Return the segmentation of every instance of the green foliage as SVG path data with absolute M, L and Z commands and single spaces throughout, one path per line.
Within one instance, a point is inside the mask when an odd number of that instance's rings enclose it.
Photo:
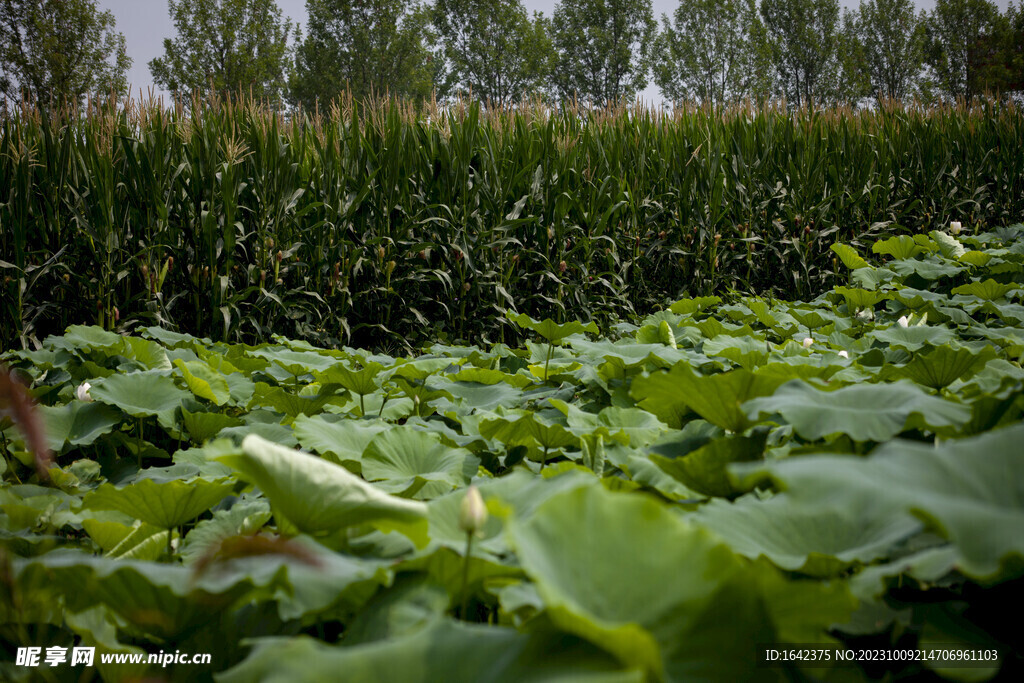
M 308 18 L 305 36 L 295 48 L 294 66 L 289 78 L 289 100 L 311 110 L 318 106 L 326 108 L 344 93 L 358 100 L 386 95 L 420 102 L 429 97 L 435 87 L 428 13 L 423 7 L 400 0 L 312 0 L 306 3 Z
M 553 78 L 554 86 L 563 101 L 581 101 L 601 107 L 630 100 L 646 87 L 657 28 L 650 0 L 560 0 L 555 6 L 552 19 L 552 38 L 557 57 Z
M 433 22 L 444 49 L 444 56 L 447 62 L 443 92 L 450 88 L 466 94 L 490 107 L 500 109 L 517 105 L 526 98 L 542 93 L 551 72 L 553 55 L 548 20 L 536 12 L 530 18 L 521 0 L 436 0 L 433 10 Z
M 168 11 L 175 25 L 176 35 L 163 41 L 164 55 L 150 61 L 149 66 L 156 84 L 179 96 L 189 97 L 195 92 L 203 94 L 211 91 L 227 97 L 245 93 L 276 105 L 283 100 L 292 26 L 290 19 L 282 20 L 280 7 L 272 0 L 168 0 Z
M 56 459 L 43 479 L 15 426 L 0 421 L 0 570 L 0 633 L 15 648 L 60 641 L 94 646 L 103 653 L 215 652 L 211 666 L 138 666 L 131 675 L 238 680 L 344 676 L 353 680 L 761 680 L 758 650 L 765 643 L 911 648 L 955 641 L 1001 650 L 1002 663 L 969 671 L 979 679 L 1010 675 L 1021 646 L 1004 610 L 1021 596 L 1024 394 L 1021 270 L 1024 225 L 969 235 L 932 234 L 834 250 L 853 266 L 850 278 L 892 268 L 875 289 L 840 286 L 806 302 L 708 296 L 683 299 L 635 323 L 620 323 L 617 339 L 592 339 L 597 326 L 500 311 L 503 319 L 542 340 L 519 346 L 435 344 L 413 358 L 349 349 L 324 349 L 282 337 L 256 345 L 226 344 L 150 327 L 137 337 L 81 325 L 3 358 L 37 400 Z M 928 663 L 894 661 L 842 669 L 843 680 L 909 679 L 927 674 Z M 480 496 L 479 523 L 467 530 L 461 511 L 471 485 Z M 791 675 L 813 677 L 823 671 L 795 662 Z M 19 669 L 0 662 L 3 677 L 14 679 Z M 953 680 L 964 668 L 934 670 Z
M 777 74 L 781 93 L 791 107 L 818 106 L 839 101 L 842 70 L 839 49 L 841 38 L 841 26 L 838 0 L 762 0 L 760 9 L 767 35 L 772 62 Z
M 899 100 L 908 98 L 915 93 L 916 85 L 923 64 L 926 33 L 926 19 L 924 13 L 916 14 L 915 4 L 909 0 L 862 0 L 857 11 L 856 35 L 863 48 L 864 65 L 870 86 L 870 93 L 880 105 L 884 100 Z
M 995 40 L 997 34 L 1002 28 L 1002 18 L 996 5 L 988 0 L 937 0 L 927 22 L 925 52 L 926 61 L 941 92 L 948 98 L 970 98 L 999 89 L 999 83 L 985 82 L 980 61 L 985 50 L 984 43 Z
M 665 14 L 652 53 L 654 79 L 665 98 L 673 102 L 695 102 L 719 105 L 727 105 L 749 98 L 762 102 L 772 95 L 770 77 L 771 67 L 763 38 L 764 29 L 753 0 L 685 0 L 679 3 L 671 21 Z
M 127 88 L 126 75 L 132 61 L 127 55 L 124 35 L 115 30 L 115 19 L 111 11 L 99 11 L 96 0 L 9 0 L 0 5 L 0 96 L 19 103 L 23 96 L 40 107 L 50 109 L 65 105 L 78 105 L 87 97 L 121 96 Z

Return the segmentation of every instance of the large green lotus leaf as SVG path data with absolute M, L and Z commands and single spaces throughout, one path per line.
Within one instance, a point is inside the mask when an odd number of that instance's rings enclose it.
M 426 524 L 426 507 L 423 503 L 388 495 L 340 466 L 312 455 L 280 446 L 255 435 L 249 435 L 242 443 L 243 454 L 221 456 L 219 460 L 229 465 L 244 478 L 259 487 L 270 500 L 276 514 L 282 514 L 288 522 L 301 531 L 314 535 L 334 534 L 350 526 L 369 522 L 397 524 L 417 542 L 423 543 Z
M 333 416 L 322 416 L 310 417 L 301 415 L 295 419 L 292 426 L 298 442 L 303 448 L 317 453 L 336 463 L 347 466 L 351 464 L 358 469 L 364 451 L 375 436 L 389 429 L 389 424 L 382 422 L 371 422 L 340 418 Z
M 956 567 L 958 556 L 955 546 L 941 545 L 925 549 L 886 563 L 873 565 L 866 567 L 852 577 L 850 583 L 851 591 L 861 600 L 865 602 L 880 598 L 888 591 L 887 579 L 892 577 L 909 576 L 923 583 L 932 584 L 950 574 Z
M 850 278 L 852 282 L 866 289 L 873 290 L 878 289 L 880 285 L 890 282 L 898 277 L 898 274 L 893 270 L 886 268 L 865 267 L 852 271 Z
M 183 424 L 193 442 L 200 444 L 215 437 L 224 429 L 240 426 L 243 422 L 238 418 L 224 413 L 212 412 L 191 412 L 182 408 Z
M 740 433 L 754 424 L 740 406 L 743 402 L 756 397 L 771 394 L 784 380 L 777 377 L 763 377 L 741 368 L 729 372 L 704 376 L 695 374 L 688 364 L 679 363 L 668 372 L 637 378 L 632 385 L 631 394 L 639 403 L 640 407 L 653 413 L 671 426 L 680 426 L 678 417 L 687 406 L 706 420 L 724 429 Z
M 614 342 L 607 340 L 592 341 L 577 337 L 569 340 L 570 347 L 582 358 L 613 359 L 621 360 L 626 367 L 630 367 L 656 360 L 659 367 L 670 367 L 676 363 L 691 357 L 684 349 L 673 349 L 660 343 L 656 344 L 641 344 L 635 343 L 630 340 L 621 340 Z
M 420 498 L 432 498 L 454 488 L 468 485 L 479 466 L 479 460 L 465 449 L 448 447 L 442 443 L 439 435 L 406 427 L 394 427 L 374 437 L 367 447 L 361 460 L 363 478 L 376 484 L 383 490 L 409 497 L 421 492 Z
M 47 346 L 56 346 L 73 350 L 76 346 L 88 348 L 107 348 L 119 346 L 121 342 L 121 336 L 97 326 L 89 326 L 73 325 L 67 328 L 63 337 L 49 337 L 43 342 Z
M 902 327 L 893 323 L 889 328 L 870 331 L 867 336 L 889 344 L 890 346 L 903 348 L 914 353 L 927 345 L 934 346 L 940 346 L 948 343 L 954 339 L 954 334 L 948 329 L 943 327 L 924 325 L 920 326 Z
M 718 534 L 735 552 L 754 559 L 763 555 L 783 569 L 820 577 L 833 576 L 856 564 L 868 564 L 878 559 L 885 558 L 896 545 L 921 529 L 921 522 L 908 514 L 892 514 L 888 508 L 879 508 L 872 497 L 857 491 L 843 497 L 843 501 L 826 509 L 801 502 L 784 493 L 765 500 L 751 494 L 731 503 L 716 499 L 700 508 L 691 519 L 696 523 Z
M 668 458 L 653 452 L 649 457 L 660 469 L 692 490 L 707 496 L 729 497 L 739 492 L 728 478 L 728 466 L 735 462 L 750 462 L 763 457 L 766 433 L 744 437 L 718 438 L 680 457 Z
M 938 246 L 940 251 L 944 257 L 951 259 L 958 259 L 966 253 L 965 247 L 954 237 L 944 232 L 934 230 L 929 232 L 929 236 Z
M 134 560 L 95 557 L 81 552 L 55 551 L 31 561 L 14 561 L 18 584 L 31 584 L 41 576 L 58 588 L 69 612 L 81 612 L 103 603 L 136 629 L 157 638 L 172 640 L 192 629 L 216 620 L 220 614 L 252 589 L 248 580 L 218 586 L 214 591 L 192 586 L 190 571 L 182 566 Z
M 500 370 L 463 366 L 452 378 L 453 382 L 458 382 L 470 384 L 494 385 L 500 383 L 505 383 L 518 389 L 522 389 L 531 385 L 531 380 L 523 375 L 506 373 Z
M 896 261 L 890 264 L 893 270 L 899 275 L 906 277 L 915 275 L 927 281 L 936 281 L 942 278 L 955 276 L 963 271 L 965 267 L 948 261 L 940 262 L 934 259 L 920 260 L 914 259 Z
M 192 394 L 177 387 L 169 377 L 157 371 L 148 371 L 123 374 L 116 374 L 98 381 L 90 389 L 90 395 L 94 400 L 118 407 L 129 415 L 136 417 L 156 416 L 161 425 L 174 430 L 176 424 L 175 413 L 186 401 L 192 399 Z
M 883 240 L 877 241 L 873 244 L 872 249 L 873 253 L 889 255 L 898 260 L 910 259 L 921 253 L 925 253 L 926 249 L 921 246 L 909 235 L 899 235 Z
M 995 280 L 990 278 L 983 281 L 978 281 L 956 287 L 952 290 L 952 294 L 957 295 L 968 295 L 975 296 L 986 301 L 993 301 L 1004 298 L 1007 293 L 1019 287 L 1020 286 L 1014 283 L 1006 284 L 1000 283 Z
M 58 453 L 68 446 L 82 446 L 94 443 L 97 439 L 113 430 L 123 419 L 122 414 L 117 410 L 101 403 L 91 403 L 75 400 L 60 406 L 40 406 L 36 409 L 42 417 L 47 443 L 51 450 Z
M 219 406 L 224 405 L 232 397 L 226 378 L 203 361 L 184 361 L 177 359 L 173 364 L 179 369 L 186 384 L 191 392 L 196 396 L 210 401 Z
M 506 315 L 510 320 L 522 328 L 532 330 L 550 343 L 556 343 L 571 335 L 587 332 L 598 334 L 598 328 L 594 322 L 590 322 L 585 325 L 577 321 L 561 324 L 556 323 L 551 318 L 540 321 L 534 319 L 525 314 L 514 314 L 509 310 Z
M 289 417 L 294 418 L 302 414 L 309 415 L 316 415 L 323 412 L 328 404 L 344 405 L 345 401 L 344 397 L 328 393 L 321 394 L 314 396 L 302 396 L 295 392 L 284 387 L 272 387 L 267 384 L 260 382 L 255 385 L 254 395 L 248 405 L 250 409 L 256 406 L 266 406 Z
M 337 384 L 358 395 L 364 395 L 371 394 L 381 386 L 376 378 L 385 367 L 379 363 L 370 362 L 357 370 L 351 368 L 340 362 L 336 362 L 327 369 L 313 373 L 314 377 L 322 384 Z
M 174 479 L 162 481 L 146 478 L 142 478 L 127 486 L 117 487 L 111 484 L 103 484 L 84 498 L 84 505 L 90 509 L 103 510 L 116 510 L 162 529 L 171 529 L 193 520 L 232 492 L 234 485 L 232 481 L 195 478 L 190 480 Z
M 751 370 L 763 364 L 767 359 L 769 351 L 765 340 L 752 336 L 733 337 L 726 335 L 719 335 L 703 343 L 703 352 L 709 356 L 715 356 L 725 358 L 737 364 L 746 369 Z
M 83 519 L 82 524 L 83 528 L 102 550 L 107 557 L 154 561 L 166 554 L 167 540 L 167 531 L 158 527 L 140 522 L 130 526 L 114 521 L 108 521 L 97 519 Z
M 840 243 L 835 243 L 829 247 L 840 259 L 847 268 L 854 270 L 871 267 L 867 261 L 860 256 L 851 246 Z
M 211 519 L 201 521 L 186 535 L 180 554 L 186 564 L 192 564 L 211 551 L 223 540 L 232 536 L 256 534 L 271 518 L 271 509 L 265 498 L 237 500 L 229 509 L 216 511 Z
M 453 403 L 463 410 L 493 410 L 500 405 L 510 407 L 520 403 L 523 396 L 523 391 L 504 381 L 487 384 L 470 381 L 457 381 L 444 384 L 444 388 L 454 399 Z M 524 382 L 529 382 L 524 376 L 515 376 Z M 490 371 L 475 369 L 479 372 L 500 372 Z M 503 373 L 498 373 L 508 377 L 514 377 Z
M 857 288 L 841 287 L 834 288 L 834 292 L 841 295 L 846 302 L 848 307 L 852 313 L 860 309 L 873 309 L 877 303 L 888 297 L 888 293 Z
M 249 352 L 249 355 L 266 359 L 279 365 L 295 376 L 299 376 L 318 371 L 322 372 L 341 362 L 341 357 L 332 355 L 327 351 L 299 351 L 277 346 L 267 345 Z
M 500 417 L 481 421 L 479 426 L 480 434 L 486 438 L 498 440 L 507 446 L 518 445 L 538 445 L 547 450 L 562 448 L 579 445 L 579 438 L 560 424 L 549 424 L 537 418 L 536 413 L 530 412 L 520 416 Z
M 750 486 L 767 476 L 796 498 L 818 506 L 832 506 L 831 500 L 856 493 L 872 499 L 879 508 L 910 511 L 945 536 L 956 546 L 959 555 L 958 570 L 969 576 L 986 580 L 1017 572 L 1024 564 L 1024 536 L 1019 532 L 1024 526 L 1024 463 L 1020 456 L 1020 446 L 1024 439 L 1024 425 L 1015 425 L 975 437 L 943 442 L 936 446 L 898 440 L 881 446 L 868 458 L 820 455 L 792 458 L 769 464 L 736 466 L 740 485 Z
M 640 447 L 649 443 L 666 430 L 666 425 L 643 409 L 612 406 L 602 409 L 600 413 L 590 413 L 582 410 L 575 405 L 556 399 L 549 399 L 550 403 L 567 417 L 567 423 L 574 433 L 581 436 L 587 434 L 600 435 L 617 441 L 626 446 Z
M 985 366 L 988 361 L 996 358 L 997 354 L 992 348 L 987 346 L 980 352 L 964 347 L 954 349 L 949 346 L 940 346 L 927 353 L 919 353 L 907 364 L 893 371 L 894 375 L 908 378 L 923 386 L 938 389 L 945 388 L 958 379 L 970 377 Z
M 436 619 L 443 618 L 449 607 L 451 599 L 447 590 L 431 581 L 424 574 L 404 574 L 396 577 L 394 585 L 376 594 L 346 627 L 344 640 L 347 647 L 411 635 Z
M 670 312 L 681 315 L 690 315 L 704 310 L 710 307 L 722 303 L 721 298 L 716 296 L 706 296 L 679 300 L 673 303 L 670 307 Z
M 232 469 L 214 459 L 219 456 L 230 453 L 236 453 L 240 451 L 240 447 L 236 446 L 230 439 L 220 438 L 206 443 L 201 447 L 195 447 L 177 451 L 172 455 L 172 459 L 175 464 L 188 465 L 194 466 L 198 475 L 208 479 L 219 479 L 232 475 Z
M 819 642 L 830 622 L 842 620 L 854 608 L 847 595 L 811 582 L 787 583 L 769 565 L 747 565 L 705 530 L 688 524 L 666 506 L 642 495 L 609 492 L 598 485 L 568 491 L 544 502 L 526 522 L 513 518 L 509 531 L 521 562 L 544 602 L 548 618 L 558 627 L 578 634 L 618 656 L 626 665 L 644 669 L 650 677 L 672 680 L 739 680 L 755 678 L 757 665 L 756 643 L 773 642 L 798 634 L 806 642 Z M 785 604 L 802 604 L 798 613 Z
M 794 380 L 780 387 L 772 396 L 755 399 L 743 405 L 753 419 L 777 413 L 802 437 L 809 440 L 817 440 L 832 434 L 843 433 L 858 441 L 887 441 L 904 430 L 913 416 L 918 416 L 925 426 L 932 428 L 959 427 L 967 423 L 971 416 L 970 407 L 930 395 L 909 381 L 902 381 L 890 384 L 858 384 L 826 392 L 799 380 Z
M 491 683 L 518 683 L 525 681 L 596 683 L 640 683 L 644 679 L 640 671 L 626 671 L 611 657 L 578 638 L 562 633 L 546 631 L 528 634 L 507 627 L 465 624 L 447 619 L 435 619 L 422 628 L 398 637 L 346 647 L 333 646 L 305 636 L 255 640 L 253 653 L 240 664 L 217 677 L 223 683 L 237 683 L 257 680 L 301 683 L 334 680 L 340 675 L 346 683 L 378 683 L 382 681 L 400 681 L 404 683 L 434 683 L 438 681 L 487 681 Z
M 122 352 L 125 356 L 134 360 L 145 369 L 165 372 L 170 371 L 172 367 L 166 349 L 159 344 L 139 337 L 121 337 Z

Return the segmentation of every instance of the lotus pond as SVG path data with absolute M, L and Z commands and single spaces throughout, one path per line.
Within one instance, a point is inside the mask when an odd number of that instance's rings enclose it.
M 402 359 L 355 349 L 327 350 L 282 338 L 257 346 L 224 344 L 153 327 L 125 337 L 96 327 L 72 327 L 35 350 L 6 353 L 3 360 L 31 387 L 55 461 L 40 475 L 17 424 L 3 420 L 0 509 L 0 679 L 100 679 L 430 681 L 853 680 L 921 676 L 970 681 L 1021 674 L 1022 650 L 1007 606 L 1024 603 L 1024 286 L 1024 225 L 979 234 L 900 236 L 875 244 L 868 255 L 843 244 L 832 247 L 848 271 L 848 282 L 807 303 L 709 297 L 682 300 L 640 322 L 600 332 L 592 323 L 539 321 L 508 313 L 527 339 L 523 346 L 434 346 Z M 763 667 L 757 651 L 769 644 L 840 644 L 853 648 L 918 647 L 934 643 L 1000 648 L 999 666 L 951 667 L 935 662 Z M 15 665 L 16 648 L 94 646 L 97 653 L 210 652 L 208 667 L 115 664 L 30 668 Z

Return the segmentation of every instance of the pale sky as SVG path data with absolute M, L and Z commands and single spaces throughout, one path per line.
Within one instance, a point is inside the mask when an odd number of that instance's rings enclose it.
M 163 51 L 163 39 L 172 36 L 174 28 L 168 13 L 167 0 L 97 0 L 100 8 L 112 10 L 116 20 L 117 29 L 125 34 L 128 56 L 134 60 L 128 76 L 134 94 L 138 94 L 140 88 L 147 90 L 154 86 L 148 66 L 150 60 L 161 55 Z M 304 26 L 307 19 L 304 0 L 276 0 L 285 16 Z M 652 0 L 654 12 L 659 21 L 662 14 L 673 14 L 679 0 Z M 529 11 L 541 11 L 550 16 L 556 2 L 539 0 L 523 0 Z M 663 100 L 656 86 L 652 83 L 640 96 L 647 102 L 660 106 Z M 915 0 L 919 8 L 931 11 L 934 6 L 934 0 Z M 1003 12 L 1010 0 L 994 0 Z M 860 1 L 841 0 L 843 6 L 855 7 Z

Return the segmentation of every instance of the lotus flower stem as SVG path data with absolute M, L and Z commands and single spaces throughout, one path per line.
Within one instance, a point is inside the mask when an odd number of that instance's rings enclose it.
M 467 531 L 467 540 L 463 568 L 461 587 L 461 601 L 459 615 L 461 619 L 467 620 L 467 612 L 469 592 L 468 590 L 469 570 L 474 533 L 473 531 Z

